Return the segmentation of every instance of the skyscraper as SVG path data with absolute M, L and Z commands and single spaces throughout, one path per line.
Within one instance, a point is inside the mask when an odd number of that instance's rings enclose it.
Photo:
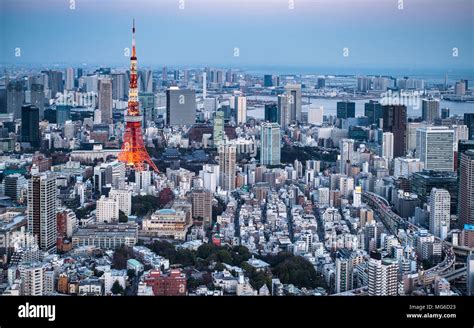
M 345 173 L 346 171 L 346 166 L 352 162 L 353 161 L 354 145 L 354 140 L 352 139 L 342 139 L 340 142 L 340 173 Z
M 474 150 L 468 150 L 461 155 L 461 160 L 459 174 L 459 198 L 458 196 L 459 204 L 459 221 L 461 225 L 468 224 L 474 224 Z
M 246 97 L 242 96 L 235 96 L 234 99 L 235 102 L 234 107 L 235 112 L 236 110 L 237 116 L 237 124 L 245 124 L 247 120 L 247 101 Z
M 56 108 L 56 123 L 62 125 L 64 125 L 66 121 L 72 120 L 71 119 L 71 106 L 67 105 L 57 105 Z
M 474 254 L 471 254 L 467 256 L 467 261 L 466 265 L 467 269 L 467 277 L 466 282 L 467 286 L 467 295 L 470 296 L 474 296 Z
M 296 121 L 300 122 L 301 120 L 302 103 L 301 100 L 301 84 L 289 84 L 285 85 L 286 93 L 288 96 L 288 103 L 290 115 L 290 121 Z
M 354 118 L 355 116 L 355 102 L 343 101 L 339 101 L 341 102 L 337 102 L 337 118 L 341 119 Z
M 447 237 L 442 232 L 443 226 L 447 235 L 450 225 L 450 205 L 451 199 L 450 195 L 448 191 L 444 189 L 432 188 L 430 195 L 430 200 L 429 204 L 430 208 L 430 233 L 438 237 L 445 238 Z
M 196 117 L 196 106 L 195 91 L 187 89 L 180 89 L 177 87 L 170 87 L 166 92 L 167 101 L 166 108 L 166 119 L 167 125 L 173 126 L 180 125 L 191 125 L 195 123 Z
M 379 121 L 383 116 L 383 114 L 382 105 L 377 101 L 370 100 L 369 102 L 364 104 L 364 114 L 368 119 L 368 123 L 370 124 L 374 124 L 379 125 Z
M 308 123 L 310 124 L 321 125 L 323 122 L 324 114 L 324 110 L 323 106 L 320 106 L 318 107 L 310 105 L 309 109 L 308 110 Z
M 192 201 L 192 215 L 194 219 L 201 218 L 205 226 L 209 227 L 212 221 L 212 203 L 213 197 L 211 191 L 203 189 L 197 189 L 192 191 L 191 195 Z
M 39 118 L 42 119 L 44 118 L 44 108 L 45 100 L 44 91 L 44 87 L 42 84 L 34 83 L 31 85 L 30 92 L 30 102 L 31 104 L 39 109 Z
M 28 186 L 28 203 L 27 207 L 28 211 L 28 231 L 34 235 L 41 250 L 52 253 L 56 252 L 57 221 L 56 220 L 56 181 L 54 177 L 46 174 L 36 174 L 31 177 Z
M 474 140 L 474 113 L 464 113 L 464 125 L 467 125 L 468 129 L 468 136 L 469 140 Z
M 219 170 L 220 174 L 219 175 L 220 185 L 222 189 L 227 191 L 231 191 L 235 189 L 236 160 L 236 147 L 232 145 L 220 145 L 218 148 L 218 152 L 219 160 L 218 158 Z
M 454 136 L 454 131 L 442 126 L 436 127 L 425 127 L 417 130 L 417 138 L 416 157 L 420 159 L 424 164 L 424 168 L 427 170 L 442 171 L 454 171 L 454 152 L 453 148 Z
M 30 143 L 31 147 L 36 148 L 40 146 L 39 118 L 39 109 L 29 104 L 22 106 L 21 113 L 22 124 L 21 127 L 21 138 L 22 142 Z
M 394 156 L 393 157 L 394 142 L 394 138 L 393 133 L 389 132 L 385 132 L 383 133 L 382 150 L 382 157 L 386 158 L 390 163 L 393 160 Z
M 68 90 L 73 90 L 75 85 L 75 78 L 74 73 L 75 75 L 74 68 L 70 68 L 72 67 L 66 69 L 65 80 L 65 89 Z
M 276 103 L 272 103 L 268 104 L 265 104 L 265 118 L 264 116 L 265 121 L 270 122 L 277 123 L 278 121 L 278 107 Z
M 125 73 L 121 72 L 116 72 L 118 73 L 113 73 L 111 74 L 112 78 L 112 98 L 115 100 L 121 100 L 125 99 L 127 91 L 126 90 L 126 82 Z
M 98 107 L 101 113 L 101 122 L 104 124 L 108 124 L 112 123 L 112 108 L 113 104 L 112 99 L 112 79 L 104 77 L 99 78 L 99 82 L 98 87 L 99 91 L 98 100 Z
M 282 128 L 282 129 L 286 129 L 291 122 L 290 108 L 289 103 L 289 96 L 287 95 L 279 95 L 278 98 L 278 122 Z
M 280 133 L 280 128 L 278 123 L 262 123 L 261 130 L 261 157 L 260 161 L 262 165 L 279 165 L 280 163 L 281 150 L 280 141 L 281 140 Z
M 271 75 L 264 75 L 264 87 L 269 87 L 273 86 L 273 76 Z
M 6 96 L 7 106 L 7 113 L 13 114 L 14 119 L 21 119 L 21 108 L 24 103 L 25 99 L 25 95 L 23 85 L 20 81 L 10 81 L 7 86 Z
M 403 105 L 385 105 L 387 106 L 382 106 L 383 110 L 383 132 L 392 132 L 394 136 L 394 157 L 401 157 L 405 155 L 406 143 L 406 137 L 407 115 L 407 107 Z
M 427 122 L 432 123 L 435 119 L 440 117 L 440 104 L 438 100 L 430 99 L 423 99 L 422 102 L 422 119 Z
M 224 125 L 224 113 L 222 110 L 218 110 L 215 114 L 213 128 L 213 132 L 214 146 L 218 146 L 224 143 L 225 138 Z

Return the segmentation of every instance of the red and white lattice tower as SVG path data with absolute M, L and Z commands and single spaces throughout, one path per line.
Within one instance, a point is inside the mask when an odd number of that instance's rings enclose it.
M 140 114 L 138 96 L 138 83 L 137 62 L 135 40 L 135 24 L 133 20 L 132 37 L 132 53 L 130 59 L 130 79 L 129 88 L 128 109 L 125 117 L 126 127 L 121 152 L 119 153 L 118 160 L 123 162 L 131 168 L 137 171 L 141 171 L 145 169 L 145 162 L 158 173 L 159 171 L 155 164 L 150 157 L 145 147 L 143 139 L 141 123 L 143 118 Z

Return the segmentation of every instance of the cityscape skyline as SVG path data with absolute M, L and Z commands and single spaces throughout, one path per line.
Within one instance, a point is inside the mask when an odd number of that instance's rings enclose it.
M 71 316 L 97 324 L 95 317 L 119 317 L 106 313 L 104 304 L 127 310 L 125 317 L 157 319 L 156 308 L 167 315 L 165 308 L 156 304 L 165 296 L 183 296 L 170 306 L 190 314 L 189 308 L 220 310 L 216 307 L 186 305 L 187 299 L 220 297 L 228 317 L 220 321 L 212 314 L 206 316 L 213 322 L 225 322 L 235 307 L 224 302 L 242 296 L 260 296 L 257 302 L 270 303 L 277 297 L 294 305 L 295 296 L 305 296 L 312 309 L 296 308 L 299 315 L 317 309 L 340 324 L 348 316 L 380 325 L 388 316 L 420 326 L 433 318 L 444 326 L 473 318 L 469 311 L 474 298 L 474 41 L 474 0 L 98 0 L 0 0 L 0 111 L 0 327 L 12 319 L 69 324 Z M 95 306 L 92 300 L 73 296 L 95 296 L 114 301 Z M 47 302 L 29 302 L 31 296 L 51 296 Z M 370 296 L 399 296 L 384 302 Z M 259 316 L 265 317 L 259 304 L 251 306 Z M 134 304 L 126 307 L 119 304 L 125 299 Z M 149 303 L 153 310 L 148 313 L 142 303 Z

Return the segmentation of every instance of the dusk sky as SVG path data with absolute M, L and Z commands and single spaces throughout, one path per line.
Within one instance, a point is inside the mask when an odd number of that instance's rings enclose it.
M 474 70 L 474 0 L 404 0 L 404 10 L 398 10 L 398 0 L 294 0 L 294 10 L 289 10 L 289 0 L 184 0 L 184 10 L 180 9 L 180 0 L 75 0 L 75 9 L 70 10 L 70 0 L 0 0 L 0 35 L 1 41 L 0 62 L 4 64 L 79 64 L 79 63 L 128 66 L 128 58 L 124 56 L 124 47 L 130 47 L 132 18 L 136 18 L 139 65 L 159 66 L 163 65 L 192 67 L 206 65 L 212 66 L 353 67 L 404 69 L 420 68 L 438 70 L 461 69 Z M 456 47 L 460 55 L 453 58 L 451 50 Z M 239 47 L 240 57 L 234 57 L 234 47 Z M 342 56 L 344 47 L 349 48 L 349 57 Z M 21 57 L 15 57 L 15 48 L 21 48 Z

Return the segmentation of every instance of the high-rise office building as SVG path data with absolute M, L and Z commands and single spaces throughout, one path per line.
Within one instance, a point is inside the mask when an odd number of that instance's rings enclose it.
M 301 120 L 302 103 L 301 100 L 301 84 L 287 84 L 285 87 L 288 98 L 287 98 L 289 110 L 290 117 L 290 121 L 296 121 L 300 122 Z
M 273 86 L 273 76 L 271 75 L 264 75 L 264 87 L 269 87 Z
M 21 194 L 21 190 L 24 185 L 26 184 L 26 180 L 23 175 L 22 175 L 18 173 L 13 173 L 15 174 L 10 174 L 4 177 L 4 195 L 10 197 L 13 202 L 18 202 L 20 198 Z
M 44 87 L 42 84 L 34 83 L 31 85 L 30 92 L 30 102 L 31 104 L 39 109 L 39 115 L 40 119 L 44 119 L 44 106 L 45 102 Z
M 213 125 L 213 132 L 214 146 L 218 146 L 223 144 L 225 141 L 224 120 L 225 113 L 221 110 L 217 110 L 215 114 Z
M 392 132 L 394 136 L 394 157 L 400 157 L 404 156 L 406 147 L 406 142 L 407 112 L 407 107 L 403 105 L 388 105 L 382 106 L 383 112 L 383 128 L 382 126 L 384 132 Z
M 364 76 L 361 76 L 357 77 L 357 90 L 363 92 L 367 92 L 371 87 L 371 78 Z
M 446 189 L 450 193 L 451 199 L 451 214 L 456 214 L 458 206 L 458 181 L 455 172 L 430 171 L 424 170 L 422 171 L 413 173 L 410 180 L 411 192 L 416 193 L 421 203 L 429 203 L 429 196 L 432 189 L 435 188 Z
M 454 136 L 454 131 L 442 126 L 437 126 L 435 127 L 425 127 L 417 130 L 417 138 L 416 157 L 420 159 L 424 163 L 424 167 L 426 170 L 441 171 L 454 171 L 454 152 L 453 148 Z
M 12 114 L 14 119 L 21 119 L 21 108 L 24 103 L 25 99 L 25 95 L 23 85 L 20 81 L 10 81 L 7 86 L 6 95 L 6 99 L 7 113 Z
M 220 145 L 218 148 L 218 154 L 219 158 L 218 161 L 220 174 L 219 175 L 220 185 L 222 189 L 227 191 L 231 191 L 235 189 L 236 162 L 236 147 L 232 145 Z
M 262 123 L 261 130 L 261 157 L 260 161 L 262 165 L 279 165 L 280 163 L 281 150 L 280 139 L 281 141 L 280 132 L 280 128 L 278 123 Z
M 243 96 L 235 96 L 234 99 L 234 109 L 237 115 L 237 124 L 245 124 L 247 120 L 247 98 Z
M 100 199 L 97 200 L 96 205 L 96 219 L 97 223 L 110 223 L 117 222 L 119 218 L 119 202 L 115 199 L 111 197 L 105 197 L 103 194 Z
M 166 92 L 167 101 L 166 108 L 166 119 L 167 125 L 173 126 L 180 125 L 194 125 L 196 118 L 196 98 L 194 90 L 186 89 L 180 89 L 176 87 L 170 87 Z
M 72 67 L 68 68 L 67 68 L 65 73 L 65 90 L 73 90 L 75 86 L 75 75 L 74 68 L 70 68 Z
M 423 99 L 422 102 L 422 117 L 423 121 L 431 123 L 436 119 L 440 117 L 440 104 L 438 100 L 430 99 Z
M 320 106 L 318 107 L 310 105 L 308 111 L 308 123 L 310 124 L 321 125 L 323 122 L 324 114 L 324 110 L 323 106 Z
M 364 104 L 364 114 L 368 119 L 368 123 L 371 124 L 375 124 L 378 126 L 380 122 L 379 123 L 380 120 L 383 116 L 383 111 L 382 106 L 378 101 L 370 100 L 369 102 Z
M 40 146 L 39 118 L 39 109 L 29 104 L 22 106 L 21 113 L 22 124 L 21 127 L 21 138 L 22 142 L 30 143 L 31 147 L 36 148 Z
M 121 72 L 111 73 L 112 79 L 112 98 L 115 100 L 122 100 L 126 98 L 126 95 L 128 91 L 126 80 L 126 76 L 125 73 Z
M 355 102 L 345 101 L 341 101 L 337 102 L 337 118 L 341 119 L 354 118 L 355 116 Z
M 56 179 L 52 176 L 45 174 L 34 174 L 28 182 L 28 200 L 27 204 L 28 214 L 28 231 L 34 235 L 41 250 L 52 253 L 56 252 L 57 221 L 56 220 Z
M 459 172 L 459 221 L 461 225 L 468 224 L 474 224 L 474 150 L 469 150 L 461 154 L 461 160 Z
M 289 103 L 289 96 L 287 95 L 279 95 L 278 98 L 278 122 L 282 129 L 286 129 L 288 127 L 291 122 L 290 108 Z
M 49 70 L 51 71 L 47 71 L 48 77 L 48 84 L 50 92 L 51 90 L 51 95 L 54 99 L 57 93 L 61 93 L 64 91 L 63 82 L 63 72 L 61 71 L 55 71 Z
M 466 281 L 467 287 L 466 285 L 467 295 L 470 296 L 474 296 L 474 254 L 471 254 L 467 256 L 467 261 L 466 265 L 467 269 L 467 277 Z
M 99 78 L 98 91 L 99 89 L 98 102 L 98 107 L 101 113 L 101 122 L 104 124 L 108 124 L 112 123 L 112 109 L 113 105 L 112 94 L 112 79 L 103 77 L 104 78 Z
M 265 115 L 264 117 L 265 121 L 270 122 L 277 123 L 278 121 L 278 107 L 276 103 L 272 103 L 268 104 L 265 104 Z
M 447 107 L 441 109 L 441 119 L 446 119 L 450 117 L 450 109 Z
M 344 173 L 347 171 L 346 168 L 348 165 L 349 167 L 353 160 L 354 146 L 354 142 L 356 142 L 352 139 L 342 139 L 340 142 L 340 173 Z
M 468 129 L 468 139 L 470 140 L 474 140 L 474 113 L 464 113 L 464 125 L 467 125 Z
M 70 121 L 71 119 L 71 106 L 67 105 L 57 105 L 56 108 L 56 123 L 60 125 L 64 125 L 66 121 Z
M 393 133 L 389 132 L 385 132 L 383 133 L 382 150 L 382 157 L 386 158 L 390 163 L 392 161 L 394 157 L 393 153 L 394 145 L 394 137 Z
M 115 188 L 110 190 L 109 194 L 109 198 L 116 201 L 117 202 L 119 211 L 121 211 L 127 216 L 131 215 L 132 199 L 132 190 L 126 189 L 115 189 Z
M 192 204 L 192 215 L 194 219 L 202 219 L 205 226 L 209 227 L 212 221 L 212 203 L 213 197 L 211 191 L 203 189 L 196 189 L 191 192 Z
M 427 123 L 423 122 L 409 122 L 408 124 L 407 122 L 407 127 L 406 138 L 407 136 L 406 150 L 407 154 L 408 152 L 412 153 L 416 150 L 417 144 L 417 129 L 422 128 L 427 126 Z
M 430 233 L 438 237 L 445 238 L 442 232 L 445 226 L 449 231 L 450 223 L 450 205 L 451 197 L 448 191 L 444 189 L 432 188 L 430 195 L 429 209 L 430 207 Z

